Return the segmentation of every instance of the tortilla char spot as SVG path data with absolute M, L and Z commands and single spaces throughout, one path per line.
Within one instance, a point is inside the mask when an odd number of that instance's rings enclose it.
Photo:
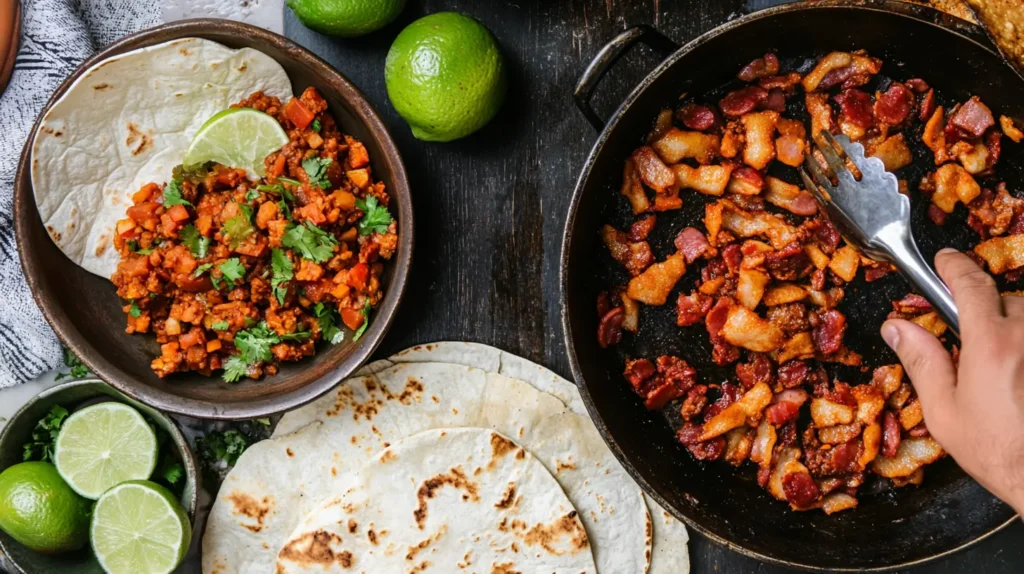
M 353 445 L 357 445 L 358 443 L 358 439 L 356 435 L 352 435 L 350 438 L 350 443 Z
M 464 569 L 470 566 L 472 563 L 471 557 L 472 551 L 467 551 L 462 560 L 457 565 L 460 569 Z M 460 541 L 461 543 L 461 538 Z
M 288 457 L 294 457 L 294 453 L 290 448 L 286 448 L 286 453 Z
M 269 496 L 264 496 L 261 500 L 257 500 L 248 494 L 243 492 L 235 491 L 228 495 L 227 500 L 232 503 L 234 510 L 234 514 L 243 516 L 254 520 L 256 524 L 243 524 L 242 526 L 255 533 L 262 531 L 264 527 L 264 519 L 271 510 L 273 503 L 273 498 Z
M 487 470 L 492 470 L 496 467 L 498 460 L 517 448 L 516 444 L 510 440 L 496 433 L 492 433 L 490 439 L 492 454 L 491 459 L 487 466 Z
M 446 473 L 439 474 L 425 481 L 420 487 L 417 492 L 418 505 L 413 514 L 419 530 L 424 530 L 427 513 L 427 500 L 434 498 L 437 491 L 443 486 L 449 486 L 466 491 L 462 500 L 479 502 L 478 485 L 468 479 L 460 467 L 453 467 Z
M 574 470 L 577 468 L 575 463 L 571 460 L 571 456 L 569 461 L 565 462 L 558 460 L 556 462 L 556 474 L 559 474 L 567 470 Z
M 431 398 L 434 403 L 439 403 L 439 398 L 435 395 L 434 394 Z
M 516 484 L 513 482 L 509 482 L 505 492 L 501 500 L 495 504 L 495 508 L 504 510 L 512 506 L 516 493 Z
M 56 131 L 53 133 L 54 137 L 61 137 L 63 134 L 64 133 L 60 131 Z
M 48 127 L 50 126 L 43 125 L 41 126 L 40 127 L 40 131 L 41 131 L 48 134 L 53 134 L 54 132 L 53 128 Z
M 108 89 L 112 87 L 110 84 L 106 83 L 101 83 L 93 86 L 93 89 L 99 91 L 103 91 Z
M 491 574 L 522 574 L 522 572 L 514 569 L 512 563 L 505 562 L 500 564 L 494 564 L 492 567 Z
M 424 561 L 409 570 L 409 574 L 418 574 L 422 572 L 427 571 L 425 570 L 431 566 L 431 562 L 427 561 Z
M 368 540 L 374 545 L 378 545 L 378 537 L 376 532 L 372 526 L 367 531 Z
M 247 68 L 247 62 L 243 61 L 237 69 L 238 72 L 244 72 Z
M 183 47 L 182 47 L 178 50 L 181 55 L 182 55 L 187 57 L 191 55 L 192 51 L 187 48 Z
M 126 126 L 128 131 L 128 135 L 125 142 L 126 146 L 130 148 L 133 156 L 137 156 L 152 147 L 153 143 L 151 135 L 141 131 L 137 125 L 129 121 Z M 138 142 L 137 146 L 135 142 Z
M 393 453 L 395 451 L 385 450 L 381 455 L 379 459 L 381 463 L 387 463 L 393 461 L 398 457 Z
M 410 405 L 413 400 L 420 403 L 420 396 L 424 388 L 421 382 L 411 377 L 409 377 L 403 390 L 397 397 L 398 401 L 406 405 Z
M 291 541 L 282 548 L 279 553 L 279 561 L 288 561 L 304 566 L 320 565 L 325 568 L 335 562 L 344 568 L 350 568 L 353 563 L 352 553 L 346 550 L 336 552 L 333 547 L 342 543 L 341 537 L 336 534 L 322 530 L 318 530 L 313 532 L 304 534 L 298 538 Z
M 110 237 L 105 234 L 101 234 L 98 239 L 96 247 L 94 252 L 97 257 L 101 256 L 105 252 L 107 248 L 110 244 Z M 73 228 L 74 226 L 74 222 L 68 227 Z
M 349 519 L 348 523 L 348 527 L 349 533 L 353 534 L 357 532 L 358 527 L 358 523 L 353 519 Z
M 453 414 L 458 415 L 458 409 L 454 408 L 453 407 L 452 412 Z
M 588 548 L 589 542 L 587 535 L 576 511 L 573 510 L 549 524 L 536 524 L 528 529 L 521 520 L 513 520 L 512 529 L 529 546 L 539 546 L 549 553 L 558 556 L 566 554 L 575 554 Z M 566 536 L 569 540 L 568 549 L 562 549 L 558 543 Z
M 52 226 L 48 225 L 45 227 L 55 242 L 59 244 L 61 240 L 62 236 L 60 232 L 56 231 Z
M 427 548 L 432 544 L 437 541 L 445 535 L 447 531 L 447 527 L 443 524 L 442 527 L 434 534 L 418 543 L 414 546 L 410 546 L 406 555 L 406 560 L 411 562 L 415 560 L 416 555 L 423 550 Z
M 332 477 L 336 477 L 337 475 L 337 471 L 336 467 L 332 467 L 331 470 Z

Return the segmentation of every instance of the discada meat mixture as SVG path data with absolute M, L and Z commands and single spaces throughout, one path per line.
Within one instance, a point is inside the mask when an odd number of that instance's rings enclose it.
M 121 259 L 112 280 L 126 304 L 127 333 L 155 333 L 162 352 L 151 364 L 159 377 L 182 371 L 197 371 L 206 375 L 222 368 L 225 381 L 276 374 L 279 361 L 295 361 L 314 354 L 316 341 L 342 342 L 346 326 L 357 340 L 369 324 L 370 311 L 382 297 L 380 278 L 385 260 L 390 258 L 397 248 L 396 223 L 388 211 L 389 198 L 383 183 L 373 179 L 366 148 L 357 140 L 340 132 L 322 97 L 311 87 L 300 96 L 283 103 L 258 91 L 233 107 L 253 108 L 274 117 L 287 132 L 291 142 L 265 159 L 265 177 L 256 183 L 247 179 L 245 170 L 210 164 L 198 170 L 175 169 L 174 178 L 164 185 L 149 183 L 136 192 L 126 217 L 117 224 L 115 240 Z
M 678 110 L 663 109 L 647 142 L 626 159 L 620 192 L 635 216 L 629 230 L 605 225 L 600 234 L 612 257 L 632 278 L 598 297 L 600 346 L 618 345 L 624 332 L 638 332 L 640 305 L 675 305 L 679 329 L 706 329 L 716 365 L 734 365 L 735 379 L 719 384 L 703 383 L 687 361 L 675 355 L 627 359 L 624 376 L 648 409 L 677 408 L 683 421 L 676 436 L 696 459 L 756 467 L 758 484 L 796 510 L 823 509 L 827 514 L 857 506 L 856 492 L 870 472 L 900 485 L 922 483 L 924 466 L 945 456 L 941 446 L 929 436 L 918 399 L 900 364 L 870 367 L 843 342 L 848 320 L 837 308 L 847 284 L 861 274 L 870 283 L 895 269 L 865 257 L 843 239 L 806 190 L 768 172 L 787 174 L 780 165 L 799 167 L 811 149 L 808 138 L 824 129 L 858 140 L 891 171 L 908 166 L 914 159 L 908 141 L 919 137 L 934 156 L 934 169 L 918 182 L 901 181 L 901 192 L 929 200 L 928 217 L 938 226 L 957 208 L 969 210 L 968 224 L 980 237 L 972 256 L 992 273 L 1019 279 L 1024 261 L 1024 201 L 1013 197 L 994 172 L 1004 139 L 1019 143 L 1024 133 L 1006 117 L 997 118 L 977 96 L 947 109 L 937 104 L 935 91 L 919 77 L 901 82 L 875 78 L 883 63 L 865 53 L 834 52 L 823 57 L 806 73 L 782 71 L 778 57 L 770 53 L 745 66 L 737 77 L 745 84 L 710 106 L 687 100 Z M 662 212 L 676 210 L 694 193 L 717 197 L 706 205 L 702 227 L 685 227 L 674 240 L 675 252 L 658 261 L 647 240 Z M 924 298 L 912 293 L 894 303 L 890 317 L 907 318 L 940 337 L 947 328 Z M 860 366 L 866 381 L 846 382 L 829 378 L 827 364 Z M 694 267 L 692 288 L 681 280 Z M 809 117 L 809 125 L 786 115 Z M 869 82 L 879 87 L 871 93 L 864 88 Z

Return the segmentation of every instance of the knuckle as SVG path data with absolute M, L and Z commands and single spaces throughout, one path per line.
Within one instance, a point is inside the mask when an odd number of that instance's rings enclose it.
M 976 268 L 962 274 L 955 279 L 954 284 L 956 289 L 981 290 L 990 290 L 995 289 L 996 283 L 993 277 L 989 274 L 981 269 Z

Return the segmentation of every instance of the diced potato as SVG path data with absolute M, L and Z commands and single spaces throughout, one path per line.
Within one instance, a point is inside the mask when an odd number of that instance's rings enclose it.
M 667 164 L 675 164 L 684 159 L 694 159 L 701 164 L 709 164 L 715 157 L 720 145 L 719 136 L 695 131 L 683 131 L 673 127 L 665 132 L 663 136 L 652 143 L 652 147 Z
M 808 296 L 808 291 L 803 287 L 797 284 L 785 282 L 787 283 L 778 283 L 767 289 L 762 302 L 767 306 L 775 306 L 805 300 Z
M 765 291 L 765 286 L 771 281 L 771 277 L 765 272 L 752 269 L 740 269 L 737 287 L 737 300 L 745 307 L 751 310 L 755 309 L 760 302 Z
M 991 272 L 995 274 L 1001 274 L 1009 270 L 1016 269 L 1024 265 L 1024 235 L 1012 235 L 992 238 L 981 243 L 974 247 L 974 252 L 986 262 Z
M 848 245 L 844 245 L 835 252 L 828 267 L 835 274 L 847 282 L 853 281 L 856 276 L 860 261 L 860 256 L 858 252 Z
M 677 252 L 662 262 L 656 263 L 647 268 L 642 274 L 631 279 L 628 285 L 626 293 L 630 298 L 648 305 L 661 305 L 665 303 L 671 290 L 686 271 L 685 260 L 683 254 Z
M 815 349 L 810 332 L 803 332 L 795 335 L 785 342 L 784 346 L 779 352 L 776 358 L 777 363 L 782 364 L 794 359 L 812 358 L 815 354 Z
M 755 313 L 742 306 L 736 305 L 730 308 L 726 321 L 722 329 L 722 335 L 730 344 L 753 351 L 766 353 L 781 348 L 784 342 L 784 334 L 776 325 L 762 318 Z

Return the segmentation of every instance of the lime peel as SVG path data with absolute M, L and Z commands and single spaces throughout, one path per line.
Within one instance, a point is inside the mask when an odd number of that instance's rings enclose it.
M 195 134 L 184 155 L 183 162 L 184 167 L 194 167 L 211 161 L 229 167 L 245 169 L 250 179 L 257 179 L 265 174 L 264 158 L 289 143 L 289 137 L 278 121 L 270 115 L 251 108 L 232 108 L 217 113 L 206 121 Z
M 148 481 L 131 481 L 117 485 L 106 492 L 95 505 L 90 529 L 93 551 L 102 568 L 109 574 L 133 574 L 144 571 L 148 574 L 166 574 L 172 572 L 184 559 L 191 537 L 191 526 L 187 513 L 167 489 Z

